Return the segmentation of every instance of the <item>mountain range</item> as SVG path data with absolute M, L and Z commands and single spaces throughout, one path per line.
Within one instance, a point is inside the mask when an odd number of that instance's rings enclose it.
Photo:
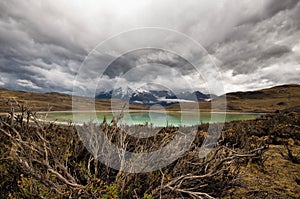
M 118 89 L 107 91 L 103 91 L 99 92 L 95 97 L 101 99 L 119 99 L 124 101 L 128 101 L 131 104 L 139 104 L 148 105 L 159 104 L 163 106 L 167 106 L 173 104 L 181 102 L 204 102 L 209 101 L 217 97 L 216 95 L 212 94 L 205 94 L 199 91 L 189 92 L 190 91 L 182 92 L 175 94 L 174 92 L 165 90 L 150 90 L 140 89 L 134 90 L 130 88 L 118 88 Z
M 223 102 L 222 97 L 226 97 L 226 103 L 227 111 L 234 112 L 254 112 L 273 113 L 277 111 L 285 111 L 289 112 L 293 111 L 300 112 L 300 84 L 290 84 L 288 85 L 284 85 L 252 91 L 238 92 L 227 93 L 222 96 L 217 97 L 209 101 L 197 102 L 184 102 L 186 108 L 191 104 L 191 109 L 194 108 L 195 103 L 199 104 L 199 109 L 204 112 L 208 112 L 211 111 L 212 103 L 216 105 Z M 9 111 L 10 109 L 7 104 L 7 100 L 14 101 L 13 98 L 20 103 L 24 103 L 31 107 L 31 110 L 36 111 L 46 111 L 50 110 L 55 111 L 72 111 L 72 99 L 75 96 L 59 93 L 37 93 L 4 89 L 0 87 L 0 113 Z M 74 98 L 83 101 L 83 107 L 85 103 L 94 101 L 96 110 L 102 111 L 111 109 L 112 102 L 114 106 L 119 105 L 120 111 L 124 105 L 124 101 L 119 99 L 107 98 L 111 96 L 108 91 L 107 97 L 101 99 L 97 98 L 93 99 L 84 97 L 76 97 Z M 129 105 L 129 110 L 147 110 L 152 106 L 135 103 Z M 169 111 L 181 111 L 180 103 L 174 103 L 163 108 Z M 162 95 L 166 96 L 165 100 L 170 97 L 165 95 L 167 93 L 161 92 L 157 92 Z M 149 96 L 154 95 L 158 96 L 160 95 L 152 91 Z M 186 100 L 189 100 L 188 95 L 184 94 Z M 184 98 L 178 95 L 177 98 L 182 100 Z M 137 99 L 138 95 L 131 100 Z M 139 90 L 139 92 L 144 92 L 143 90 Z M 171 100 L 175 99 L 170 96 Z M 214 111 L 218 111 L 216 108 Z M 115 89 L 115 94 L 117 94 Z

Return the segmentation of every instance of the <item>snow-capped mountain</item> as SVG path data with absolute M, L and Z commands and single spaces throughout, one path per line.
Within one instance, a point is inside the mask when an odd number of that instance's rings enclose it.
M 113 98 L 129 101 L 130 104 L 143 104 L 148 105 L 155 104 L 159 104 L 164 106 L 169 105 L 174 103 L 185 102 L 195 102 L 208 101 L 216 97 L 216 95 L 210 94 L 204 94 L 199 91 L 191 92 L 183 92 L 176 95 L 173 92 L 165 90 L 152 90 L 138 89 L 134 90 L 130 88 L 120 88 L 113 90 L 104 92 L 100 92 L 99 91 L 95 98 L 104 98 L 108 99 Z

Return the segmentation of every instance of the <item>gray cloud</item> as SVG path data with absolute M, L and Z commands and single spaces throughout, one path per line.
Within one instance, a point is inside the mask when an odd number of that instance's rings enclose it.
M 129 52 L 119 57 L 110 64 L 104 72 L 103 74 L 109 76 L 107 77 L 113 78 L 121 75 L 134 68 L 139 66 L 148 64 L 159 65 L 167 67 L 175 68 L 183 74 L 189 74 L 193 72 L 194 68 L 189 62 L 180 56 L 171 52 L 161 49 L 147 48 L 145 49 L 140 49 Z M 155 71 L 154 69 L 147 72 L 154 72 L 158 75 L 162 75 L 164 73 L 160 70 Z M 148 71 L 142 71 L 145 73 Z
M 283 55 L 291 52 L 291 49 L 287 46 L 277 45 L 273 45 L 275 46 L 272 46 L 263 51 L 262 52 L 260 57 L 259 58 L 259 59 L 263 59 L 264 60 L 272 58 L 272 57 L 275 58 L 283 56 Z
M 224 76 L 224 85 L 227 91 L 254 89 L 285 83 L 298 83 L 300 52 L 300 4 L 298 0 L 265 0 L 254 2 L 249 0 L 233 1 L 224 0 L 218 1 L 190 0 L 191 1 L 167 0 L 160 2 L 148 0 L 143 1 L 131 0 L 124 2 L 114 0 L 110 1 L 100 1 L 94 0 L 82 2 L 75 2 L 57 0 L 47 1 L 38 1 L 2 0 L 0 4 L 0 86 L 13 89 L 32 90 L 40 92 L 54 91 L 71 93 L 73 81 L 84 58 L 99 43 L 112 36 L 121 32 L 136 28 L 150 26 L 169 28 L 183 33 L 199 42 L 211 55 L 213 59 L 219 66 Z M 203 81 L 181 57 L 159 51 L 152 52 L 148 51 L 131 52 L 131 54 L 115 59 L 114 66 L 107 69 L 101 82 L 108 90 L 114 82 L 119 81 L 125 83 L 128 79 L 141 85 L 142 81 L 133 80 L 136 75 L 145 77 L 144 81 L 154 80 L 159 84 L 164 84 L 183 89 L 186 81 L 203 88 Z M 79 82 L 82 88 L 89 87 L 97 81 L 99 67 L 105 67 L 102 61 L 111 57 L 100 56 L 91 62 L 94 67 L 90 70 L 82 70 L 85 74 Z M 173 41 L 176 45 L 175 49 L 181 47 L 191 59 L 209 68 L 208 59 L 196 54 L 185 45 L 184 41 Z M 149 63 L 158 63 L 152 68 L 160 72 L 154 73 L 148 66 L 144 68 L 138 68 L 135 73 L 128 73 L 126 77 L 118 77 L 122 72 L 130 70 L 134 66 Z M 126 46 L 129 41 L 119 41 L 119 47 Z M 163 68 L 160 64 L 171 66 Z M 175 80 L 178 84 L 172 84 Z
M 295 79 L 295 75 L 299 76 L 299 72 L 298 68 L 300 63 L 299 58 L 299 51 L 292 50 L 295 46 L 299 45 L 300 40 L 299 36 L 300 32 L 299 20 L 300 6 L 299 2 L 289 1 L 276 6 L 272 4 L 278 1 L 270 1 L 268 5 L 272 7 L 266 7 L 265 10 L 268 10 L 265 15 L 269 14 L 270 16 L 255 23 L 247 23 L 236 26 L 232 32 L 223 42 L 214 44 L 210 51 L 218 60 L 224 74 L 229 75 L 227 82 L 234 79 L 240 79 L 234 76 L 242 76 L 244 80 L 254 81 L 257 87 L 253 86 L 248 82 L 244 82 L 242 87 L 238 85 L 242 83 L 238 81 L 231 81 L 228 85 L 228 91 L 234 87 L 233 83 L 240 87 L 239 90 L 255 89 L 279 84 L 290 83 L 299 83 L 299 80 Z M 265 68 L 274 68 L 274 70 L 262 70 Z M 262 74 L 268 71 L 268 73 L 264 75 Z M 267 81 L 269 85 L 265 85 Z M 229 73 L 226 71 L 232 71 Z
M 267 6 L 265 8 L 265 16 L 270 17 L 268 16 L 272 16 L 283 10 L 291 9 L 295 7 L 299 2 L 298 0 L 284 0 L 286 1 L 278 0 L 274 0 L 267 2 Z

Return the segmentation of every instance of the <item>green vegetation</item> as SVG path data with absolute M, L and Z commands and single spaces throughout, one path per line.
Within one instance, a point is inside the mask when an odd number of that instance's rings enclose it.
M 207 137 L 208 124 L 202 124 L 198 126 L 198 133 L 189 150 L 180 158 L 168 166 L 160 170 L 146 173 L 126 173 L 112 169 L 97 161 L 86 149 L 77 134 L 76 129 L 73 125 L 58 125 L 54 123 L 40 123 L 35 118 L 35 113 L 21 104 L 11 104 L 8 116 L 0 119 L 0 174 L 1 182 L 0 186 L 1 198 L 143 198 L 147 199 L 156 198 L 233 198 L 300 198 L 300 126 L 300 115 L 294 112 L 267 115 L 255 120 L 243 121 L 237 121 L 226 123 L 217 145 L 206 158 L 199 158 L 200 147 L 205 137 Z M 136 152 L 144 152 L 157 150 L 171 141 L 176 133 L 177 127 L 165 127 L 155 136 L 145 139 L 128 136 L 125 131 L 117 127 L 114 122 L 110 123 L 104 122 L 100 125 L 86 124 L 90 128 L 96 130 L 100 128 L 104 131 L 111 142 L 126 150 Z M 212 128 L 218 128 L 218 124 L 213 124 Z M 22 113 L 17 115 L 13 112 Z

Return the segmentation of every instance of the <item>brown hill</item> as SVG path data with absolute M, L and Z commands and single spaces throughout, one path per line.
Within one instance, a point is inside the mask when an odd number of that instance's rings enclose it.
M 6 112 L 10 109 L 7 103 L 9 100 L 13 102 L 16 100 L 17 102 L 22 103 L 28 104 L 34 111 L 49 111 L 47 110 L 56 111 L 72 111 L 72 96 L 70 95 L 52 92 L 53 93 L 39 93 L 20 91 L 11 90 L 0 88 L 0 112 Z M 85 106 L 85 103 L 91 103 L 95 99 L 95 104 L 96 110 L 110 110 L 111 104 L 113 103 L 115 108 L 115 106 L 120 108 L 118 109 L 122 109 L 124 102 L 116 99 L 111 100 L 107 99 L 96 99 L 81 97 L 75 97 L 83 101 L 82 106 Z M 147 107 L 140 105 L 130 105 L 130 109 L 136 109 L 141 110 Z
M 300 85 L 294 84 L 289 85 L 285 85 L 254 91 L 229 93 L 223 96 L 221 96 L 213 100 L 217 108 L 213 111 L 223 111 L 221 107 L 223 107 L 222 101 L 223 103 L 222 97 L 226 97 L 227 101 L 227 111 L 248 112 L 269 112 L 267 113 L 278 111 L 295 111 L 300 112 Z M 72 110 L 72 96 L 70 95 L 58 93 L 38 93 L 19 91 L 11 90 L 0 88 L 0 112 L 8 111 L 7 101 L 10 99 L 15 99 L 19 102 L 26 103 L 31 106 L 33 110 L 40 111 L 47 111 L 50 109 L 53 111 L 65 111 Z M 96 110 L 110 110 L 111 103 L 117 104 L 117 107 L 122 108 L 124 102 L 116 99 L 111 100 L 107 99 L 95 99 L 95 103 Z M 200 102 L 199 105 L 201 111 L 210 111 L 211 107 L 211 102 Z M 177 111 L 181 110 L 179 104 L 174 104 L 165 108 L 170 111 Z M 149 108 L 146 106 L 138 105 L 130 105 L 130 109 L 137 110 L 144 110 Z M 195 103 L 186 103 L 184 104 L 187 109 L 192 109 L 195 105 Z M 81 97 L 76 97 L 84 102 L 91 102 L 93 99 Z M 83 102 L 82 106 L 84 106 Z
M 216 105 L 217 109 L 214 111 L 222 111 L 222 105 L 223 100 L 220 100 L 225 96 L 227 100 L 227 111 L 250 112 L 264 112 L 268 113 L 278 111 L 300 111 L 300 85 L 294 84 L 289 85 L 285 85 L 273 87 L 255 91 L 239 92 L 228 93 L 213 100 Z M 200 110 L 205 111 L 209 111 L 211 108 L 211 102 L 200 102 L 199 104 Z M 180 110 L 179 104 L 175 104 L 167 108 L 170 110 Z M 190 104 L 191 108 L 195 105 Z M 189 106 L 187 103 L 186 106 Z

